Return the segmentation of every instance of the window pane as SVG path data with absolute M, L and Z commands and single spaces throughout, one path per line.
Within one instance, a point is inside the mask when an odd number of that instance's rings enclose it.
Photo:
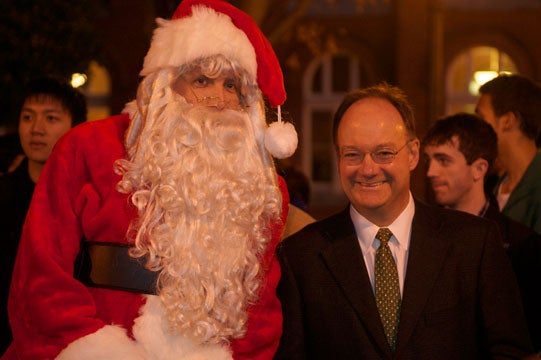
M 355 88 L 364 87 L 369 85 L 370 81 L 371 78 L 370 73 L 364 63 L 361 62 L 358 66 L 358 72 L 359 76 L 358 77 L 358 81 L 356 84 L 352 84 L 354 89 Z
M 315 72 L 312 81 L 312 93 L 316 94 L 318 93 L 322 93 L 323 90 L 322 85 L 322 65 L 321 63 Z
M 312 166 L 312 179 L 315 181 L 324 182 L 328 182 L 332 181 L 332 171 L 334 164 L 334 156 L 332 142 L 332 113 L 328 111 L 315 111 L 312 115 L 312 147 L 313 151 Z
M 340 93 L 341 92 L 347 92 L 350 88 L 350 82 L 349 59 L 345 57 L 332 57 L 332 91 Z

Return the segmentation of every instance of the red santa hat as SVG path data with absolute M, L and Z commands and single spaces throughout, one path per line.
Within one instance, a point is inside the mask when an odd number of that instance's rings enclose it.
M 145 76 L 164 67 L 178 67 L 202 57 L 220 54 L 239 63 L 257 83 L 259 88 L 268 100 L 271 106 L 278 107 L 279 120 L 267 128 L 264 112 L 259 105 L 249 111 L 253 121 L 256 135 L 274 157 L 283 158 L 291 156 L 297 147 L 297 135 L 292 124 L 281 121 L 280 108 L 286 98 L 282 72 L 277 58 L 269 42 L 253 20 L 245 13 L 226 2 L 218 0 L 184 0 L 180 4 L 170 20 L 158 19 L 158 27 L 154 32 L 150 48 L 145 58 L 141 75 Z

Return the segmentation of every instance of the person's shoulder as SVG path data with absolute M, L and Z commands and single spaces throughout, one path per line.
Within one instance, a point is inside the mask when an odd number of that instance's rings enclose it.
M 427 204 L 417 199 L 416 198 L 415 203 L 416 206 L 415 211 L 414 221 L 419 220 L 421 218 L 426 221 L 436 224 L 447 231 L 458 231 L 473 228 L 485 228 L 495 226 L 495 222 L 469 213 L 457 210 L 449 209 L 434 205 Z
M 25 157 L 21 162 L 16 168 L 9 172 L 3 173 L 0 177 L 0 194 L 2 194 L 3 190 L 9 188 L 15 188 L 19 185 L 23 184 L 26 185 L 26 183 L 31 182 L 28 172 L 28 161 Z
M 287 237 L 281 242 L 280 247 L 284 248 L 287 247 L 314 247 L 318 244 L 324 244 L 335 239 L 341 238 L 349 234 L 354 233 L 354 228 L 349 215 L 349 210 L 347 209 L 323 219 L 310 223 L 300 230 Z
M 508 216 L 504 214 L 495 207 L 491 206 L 487 211 L 485 215 L 485 218 L 495 221 L 499 226 L 502 232 L 508 232 L 513 235 L 513 238 L 520 237 L 527 237 L 536 232 L 529 227 L 524 224 L 519 222 Z
M 478 216 L 473 215 L 466 212 L 451 209 L 442 207 L 437 205 L 429 204 L 418 199 L 415 199 L 415 215 L 421 214 L 424 216 L 431 216 L 435 218 L 444 219 L 449 219 L 450 221 L 454 221 L 473 220 L 478 219 Z
M 283 234 L 284 239 L 285 238 L 297 232 L 303 228 L 307 225 L 314 222 L 315 220 L 312 216 L 303 210 L 289 202 L 288 207 L 288 213 Z
M 13 173 L 5 173 L 1 175 L 0 176 L 0 203 L 7 198 L 11 198 L 13 194 L 13 190 L 16 179 Z
M 526 182 L 532 189 L 535 188 L 537 194 L 541 194 L 541 151 L 538 151 L 534 158 L 531 162 L 523 176 L 523 182 Z
M 332 230 L 338 231 L 339 229 L 335 228 L 339 225 L 349 221 L 351 224 L 351 220 L 349 216 L 349 208 L 340 212 L 331 215 L 327 217 L 313 222 L 307 225 L 301 230 L 291 236 L 302 236 L 308 233 L 318 232 Z
M 103 135 L 118 134 L 123 136 L 129 124 L 129 116 L 126 114 L 121 114 L 102 119 L 87 121 L 74 127 L 66 134 L 68 138 L 81 138 L 103 134 Z
M 514 248 L 522 246 L 523 243 L 533 241 L 538 241 L 534 238 L 538 237 L 537 233 L 531 228 L 522 223 L 519 222 L 501 212 L 496 203 L 492 203 L 487 209 L 484 218 L 494 221 L 497 225 L 500 231 L 502 237 L 504 248 L 507 250 L 511 250 Z
M 523 248 L 534 248 L 538 249 L 536 254 L 539 254 L 539 249 L 541 249 L 541 235 L 539 234 L 531 228 L 521 223 L 520 223 L 509 217 L 504 215 L 504 218 L 506 222 L 507 230 L 507 234 L 504 234 L 505 245 L 509 247 L 510 251 L 515 251 L 515 249 Z
M 7 184 L 11 184 L 16 178 L 16 171 L 19 169 L 15 169 L 15 171 L 9 172 L 4 173 L 0 174 L 0 184 L 5 185 Z
M 452 253 L 459 257 L 462 256 L 470 257 L 475 255 L 480 256 L 486 250 L 487 246 L 491 248 L 498 247 L 503 249 L 503 237 L 497 223 L 493 220 L 468 213 L 462 211 L 442 208 L 432 205 L 422 204 L 416 207 L 412 234 L 412 238 L 417 237 L 429 238 L 433 241 L 437 241 L 452 249 Z
M 18 209 L 22 209 L 23 214 L 25 213 L 31 198 L 35 185 L 30 178 L 28 171 L 28 162 L 25 158 L 17 168 L 10 172 L 0 175 L 0 218 L 1 216 L 4 225 L 6 221 L 10 222 L 14 215 L 22 212 Z M 8 224 L 8 226 L 15 225 L 13 224 Z
M 83 149 L 87 148 L 94 149 L 104 145 L 112 144 L 123 140 L 125 132 L 129 124 L 129 117 L 126 113 L 109 117 L 104 119 L 87 121 L 74 127 L 64 134 L 57 144 L 58 148 L 72 148 Z

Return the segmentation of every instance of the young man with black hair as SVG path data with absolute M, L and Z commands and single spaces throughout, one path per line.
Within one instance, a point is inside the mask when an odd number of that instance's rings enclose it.
M 18 130 L 20 142 L 24 155 L 22 162 L 12 171 L 0 177 L 0 264 L 1 270 L 0 283 L 1 327 L 0 354 L 5 351 L 11 340 L 11 331 L 7 317 L 7 301 L 13 267 L 24 221 L 34 190 L 35 185 L 52 150 L 59 138 L 73 127 L 85 121 L 87 116 L 86 100 L 83 94 L 76 90 L 67 82 L 50 77 L 43 77 L 31 80 L 26 87 L 20 112 Z

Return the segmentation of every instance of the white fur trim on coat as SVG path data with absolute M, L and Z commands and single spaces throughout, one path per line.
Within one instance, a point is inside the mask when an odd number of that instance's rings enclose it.
M 216 344 L 210 345 L 199 345 L 195 343 L 189 338 L 172 334 L 167 331 L 167 323 L 163 315 L 163 307 L 158 296 L 151 295 L 146 295 L 147 300 L 141 311 L 141 316 L 135 320 L 133 330 L 134 336 L 138 342 L 144 346 L 147 353 L 154 355 L 148 359 L 163 360 L 231 360 L 233 359 L 229 349 L 225 346 Z
M 142 360 L 149 359 L 145 352 L 144 348 L 139 345 L 128 337 L 125 329 L 115 326 L 108 325 L 93 333 L 78 339 L 70 344 L 57 356 L 56 360 L 86 360 L 107 359 L 114 360 L 119 359 Z
M 253 79 L 257 79 L 257 66 L 255 50 L 245 33 L 234 25 L 228 16 L 203 6 L 193 6 L 192 11 L 192 16 L 172 20 L 156 19 L 159 27 L 155 29 L 149 50 L 145 58 L 141 75 L 145 76 L 163 67 L 177 67 L 190 62 L 198 58 L 212 55 L 221 54 L 228 58 L 237 60 L 241 66 L 249 72 Z
M 58 355 L 57 360 L 122 360 L 126 359 L 135 360 L 232 360 L 232 354 L 227 346 L 218 344 L 206 345 L 198 345 L 188 338 L 183 336 L 172 334 L 167 331 L 167 323 L 163 315 L 163 309 L 160 298 L 148 294 L 146 303 L 141 309 L 141 314 L 135 321 L 133 329 L 134 341 L 129 338 L 125 329 L 116 326 L 108 325 L 94 333 L 81 338 L 73 342 Z

